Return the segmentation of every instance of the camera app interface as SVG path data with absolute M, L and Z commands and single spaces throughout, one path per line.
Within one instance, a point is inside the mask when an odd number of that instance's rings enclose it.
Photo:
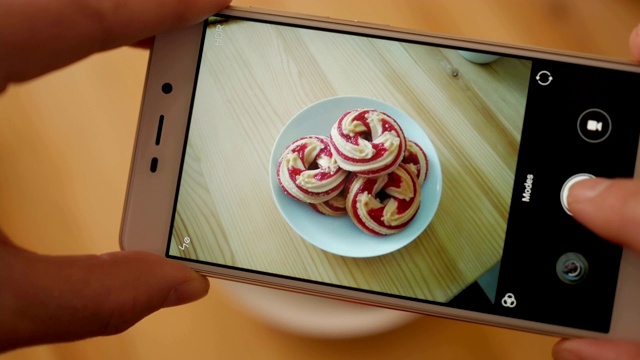
M 632 176 L 639 134 L 616 130 L 625 115 L 615 99 L 605 104 L 592 92 L 593 102 L 576 91 L 566 93 L 567 77 L 580 78 L 578 67 L 551 62 L 478 53 L 414 43 L 229 18 L 212 17 L 206 27 L 173 225 L 167 252 L 172 257 L 442 305 L 604 332 L 608 330 L 621 251 L 593 235 L 571 219 L 561 189 L 590 176 Z M 612 152 L 618 155 L 617 167 L 605 161 L 600 168 L 592 164 Z M 593 77 L 583 90 L 612 79 L 610 72 Z M 567 306 L 580 296 L 587 296 L 589 306 Z

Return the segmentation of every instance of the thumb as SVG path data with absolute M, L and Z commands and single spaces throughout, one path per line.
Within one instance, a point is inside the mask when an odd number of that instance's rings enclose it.
M 162 308 L 184 304 L 205 296 L 209 288 L 208 280 L 179 264 L 154 255 L 138 252 L 119 252 L 102 255 L 54 257 L 34 254 L 5 243 L 0 248 L 0 352 L 28 345 L 76 340 L 96 336 L 116 334 L 127 329 L 146 316 Z
M 590 339 L 573 339 L 569 340 L 563 340 L 557 343 L 553 349 L 553 358 L 556 360 L 613 360 L 640 359 L 640 344 Z
M 612 180 L 601 178 L 579 181 L 571 187 L 568 199 L 568 206 L 575 218 L 595 233 L 604 238 L 615 243 L 631 249 L 640 254 L 640 203 L 640 180 L 626 179 L 618 179 Z

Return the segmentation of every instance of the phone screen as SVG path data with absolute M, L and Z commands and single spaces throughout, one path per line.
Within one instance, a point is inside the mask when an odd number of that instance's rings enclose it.
M 475 311 L 600 332 L 609 330 L 622 249 L 605 242 L 575 221 L 568 210 L 563 190 L 579 180 L 593 176 L 633 177 L 640 130 L 632 108 L 636 105 L 630 90 L 640 80 L 636 74 L 538 59 L 469 52 L 427 44 L 226 17 L 212 17 L 206 24 L 171 233 L 166 251 L 169 257 Z

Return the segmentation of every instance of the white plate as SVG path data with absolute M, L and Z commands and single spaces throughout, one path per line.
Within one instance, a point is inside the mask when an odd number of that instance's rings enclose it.
M 270 180 L 274 199 L 282 215 L 292 228 L 305 240 L 323 250 L 337 255 L 360 258 L 384 255 L 402 248 L 411 242 L 423 232 L 434 216 L 440 200 L 442 187 L 442 177 L 441 166 L 435 148 L 420 126 L 404 112 L 390 105 L 374 99 L 361 97 L 336 97 L 323 100 L 309 106 L 294 116 L 283 129 L 273 148 L 270 161 Z M 320 135 L 329 136 L 330 130 L 334 123 L 346 112 L 358 108 L 372 108 L 386 113 L 395 119 L 402 128 L 407 138 L 416 142 L 424 149 L 429 161 L 429 169 L 428 176 L 422 187 L 421 205 L 413 221 L 402 231 L 396 234 L 384 236 L 369 235 L 360 230 L 348 216 L 338 217 L 325 216 L 314 211 L 308 204 L 297 201 L 287 196 L 280 187 L 277 180 L 277 164 L 282 153 L 295 140 L 308 135 Z

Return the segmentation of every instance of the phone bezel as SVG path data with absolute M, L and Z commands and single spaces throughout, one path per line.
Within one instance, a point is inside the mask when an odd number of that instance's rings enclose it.
M 120 245 L 123 250 L 141 250 L 164 256 L 171 222 L 186 133 L 192 105 L 192 98 L 200 57 L 203 23 L 171 33 L 160 35 L 156 39 L 150 58 L 145 89 L 131 167 L 121 231 Z M 640 279 L 640 257 L 624 249 L 610 331 L 606 334 L 528 321 L 417 302 L 305 282 L 184 261 L 182 263 L 208 276 L 384 307 L 558 336 L 581 337 L 607 337 L 640 342 L 640 284 L 635 280 Z M 297 25 L 424 42 L 485 52 L 546 59 L 640 73 L 640 68 L 631 62 L 535 48 L 513 46 L 411 31 L 353 21 L 346 21 L 266 10 L 231 8 L 221 13 L 248 19 L 283 22 Z M 157 125 L 160 114 L 165 117 L 161 147 L 155 144 Z M 160 159 L 156 173 L 148 171 L 152 157 Z M 174 85 L 171 94 L 164 94 L 161 89 L 164 82 Z M 640 168 L 640 155 L 635 174 L 636 178 Z

